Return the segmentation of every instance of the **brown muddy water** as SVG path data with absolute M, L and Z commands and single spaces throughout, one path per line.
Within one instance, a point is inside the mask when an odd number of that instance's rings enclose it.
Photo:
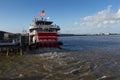
M 42 52 L 38 54 L 29 54 L 27 53 L 22 56 L 18 55 L 9 55 L 11 56 L 0 55 L 0 80 L 120 80 L 120 55 L 119 53 L 115 53 L 115 54 L 108 51 L 102 51 L 101 49 L 99 50 L 80 51 L 63 51 L 59 52 L 55 51 L 51 52 Z

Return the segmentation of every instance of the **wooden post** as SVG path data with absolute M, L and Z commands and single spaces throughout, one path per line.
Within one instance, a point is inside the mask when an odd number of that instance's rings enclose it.
M 29 46 L 31 43 L 31 36 L 29 34 Z
M 1 46 L 1 53 L 3 53 L 3 50 Z
M 0 49 L 0 54 L 1 52 L 1 47 Z
M 20 48 L 20 54 L 22 57 L 23 53 L 22 48 Z
M 22 56 L 23 55 L 22 44 L 22 36 L 20 34 L 20 55 Z
M 20 46 L 22 46 L 22 42 L 21 35 L 20 36 Z
M 9 49 L 7 47 L 7 56 L 9 56 Z

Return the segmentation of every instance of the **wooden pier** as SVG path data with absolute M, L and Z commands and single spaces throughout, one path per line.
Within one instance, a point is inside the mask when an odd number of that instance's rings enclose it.
M 23 47 L 18 44 L 10 43 L 0 43 L 0 54 L 6 54 L 8 56 L 10 54 L 18 54 L 23 55 Z
M 12 42 L 4 43 L 0 43 L 0 54 L 6 54 L 8 56 L 10 54 L 18 54 L 23 55 L 23 53 L 26 49 L 28 45 L 28 36 L 20 35 L 19 38 L 19 42 Z

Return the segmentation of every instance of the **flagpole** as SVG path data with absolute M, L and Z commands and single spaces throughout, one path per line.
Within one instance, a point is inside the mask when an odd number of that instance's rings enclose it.
M 45 11 L 43 9 L 40 13 L 41 20 L 44 21 L 43 26 L 43 30 L 45 27 L 45 20 L 44 22 Z

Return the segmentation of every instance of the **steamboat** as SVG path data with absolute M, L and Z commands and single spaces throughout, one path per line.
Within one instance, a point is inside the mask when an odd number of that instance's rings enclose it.
M 59 42 L 58 39 L 58 32 L 60 29 L 61 28 L 57 25 L 52 23 L 54 22 L 50 21 L 49 20 L 49 19 L 44 18 L 45 13 L 43 12 L 45 11 L 41 11 L 40 13 L 40 17 L 42 18 L 39 19 L 34 17 L 32 21 L 33 21 L 33 25 L 32 23 L 29 27 L 29 34 L 25 34 L 27 35 L 23 34 L 17 35 L 18 36 L 16 37 L 12 34 L 6 33 L 4 33 L 4 36 L 7 34 L 8 35 L 12 35 L 13 37 L 12 39 L 11 37 L 9 42 L 8 40 L 10 39 L 8 37 L 7 40 L 8 42 L 1 42 L 0 40 L 0 53 L 7 53 L 8 56 L 8 53 L 22 53 L 23 51 L 37 49 L 50 48 L 48 49 L 54 48 L 54 49 L 59 47 L 59 45 L 62 45 L 62 42 Z M 17 38 L 17 42 L 15 39 Z M 10 41 L 13 40 L 12 42 Z M 3 37 L 5 38 L 7 37 L 5 37 Z M 4 39 L 3 41 L 5 41 Z
M 58 39 L 58 32 L 60 29 L 61 28 L 57 25 L 52 23 L 54 22 L 50 21 L 49 20 L 49 19 L 44 18 L 45 13 L 43 12 L 45 11 L 41 11 L 40 14 L 41 19 L 36 18 L 34 17 L 32 21 L 34 22 L 32 23 L 34 24 L 30 25 L 29 30 L 29 45 L 30 47 L 33 46 L 36 48 L 58 48 L 59 44 Z

